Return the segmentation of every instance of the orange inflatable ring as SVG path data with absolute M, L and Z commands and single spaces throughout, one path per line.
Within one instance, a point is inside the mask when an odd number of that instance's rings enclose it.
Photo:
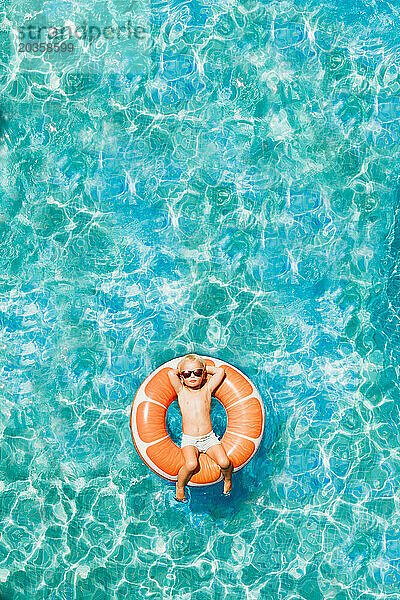
M 131 430 L 134 443 L 138 453 L 149 468 L 162 477 L 170 481 L 176 481 L 178 471 L 184 462 L 182 450 L 171 440 L 166 429 L 166 415 L 169 406 L 177 397 L 168 377 L 169 369 L 176 368 L 182 356 L 161 365 L 143 381 L 134 398 L 131 411 Z M 245 466 L 253 457 L 257 451 L 264 433 L 265 412 L 262 400 L 253 383 L 235 367 L 218 359 L 203 357 L 208 366 L 224 366 L 226 376 L 212 395 L 223 404 L 227 414 L 227 428 L 221 441 L 236 472 Z M 200 469 L 192 477 L 188 484 L 190 486 L 203 486 L 217 483 L 223 479 L 219 467 L 206 453 L 201 453 L 199 457 Z

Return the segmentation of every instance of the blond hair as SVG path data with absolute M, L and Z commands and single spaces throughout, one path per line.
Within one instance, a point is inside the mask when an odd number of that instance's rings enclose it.
M 180 361 L 177 367 L 180 372 L 181 368 L 185 361 L 190 360 L 195 361 L 195 360 L 199 362 L 202 368 L 205 369 L 206 367 L 204 360 L 198 355 L 196 354 L 186 354 Z

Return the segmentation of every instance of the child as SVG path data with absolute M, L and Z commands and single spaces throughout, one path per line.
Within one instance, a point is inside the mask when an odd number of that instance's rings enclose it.
M 233 467 L 220 441 L 213 432 L 210 418 L 211 396 L 216 387 L 222 382 L 225 372 L 223 368 L 206 366 L 203 360 L 197 354 L 188 354 L 180 362 L 177 369 L 171 369 L 168 374 L 170 380 L 178 396 L 178 402 L 182 416 L 182 427 L 183 433 L 181 446 L 185 462 L 179 471 L 176 487 L 176 500 L 185 502 L 185 486 L 198 466 L 198 459 L 200 452 L 205 452 L 219 465 L 224 478 L 224 494 L 229 494 L 232 488 L 231 478 Z M 207 374 L 213 375 L 207 382 Z

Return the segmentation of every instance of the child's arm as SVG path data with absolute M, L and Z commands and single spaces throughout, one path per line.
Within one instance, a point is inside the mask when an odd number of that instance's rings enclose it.
M 179 373 L 177 369 L 170 369 L 168 372 L 168 376 L 171 383 L 173 387 L 177 394 L 179 392 L 182 386 L 182 383 L 179 377 L 178 373 Z
M 225 375 L 225 371 L 223 367 L 215 367 L 207 366 L 206 369 L 207 373 L 211 374 L 212 376 L 208 382 L 209 390 L 210 388 L 211 393 L 219 386 L 223 379 Z

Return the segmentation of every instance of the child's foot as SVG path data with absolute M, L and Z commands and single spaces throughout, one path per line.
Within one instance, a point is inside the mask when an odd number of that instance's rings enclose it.
M 181 489 L 176 488 L 176 491 L 175 498 L 177 501 L 184 502 L 186 501 L 184 489 L 180 490 Z
M 230 480 L 225 480 L 224 483 L 224 489 L 223 493 L 226 495 L 227 495 L 231 492 L 232 488 L 232 481 Z

